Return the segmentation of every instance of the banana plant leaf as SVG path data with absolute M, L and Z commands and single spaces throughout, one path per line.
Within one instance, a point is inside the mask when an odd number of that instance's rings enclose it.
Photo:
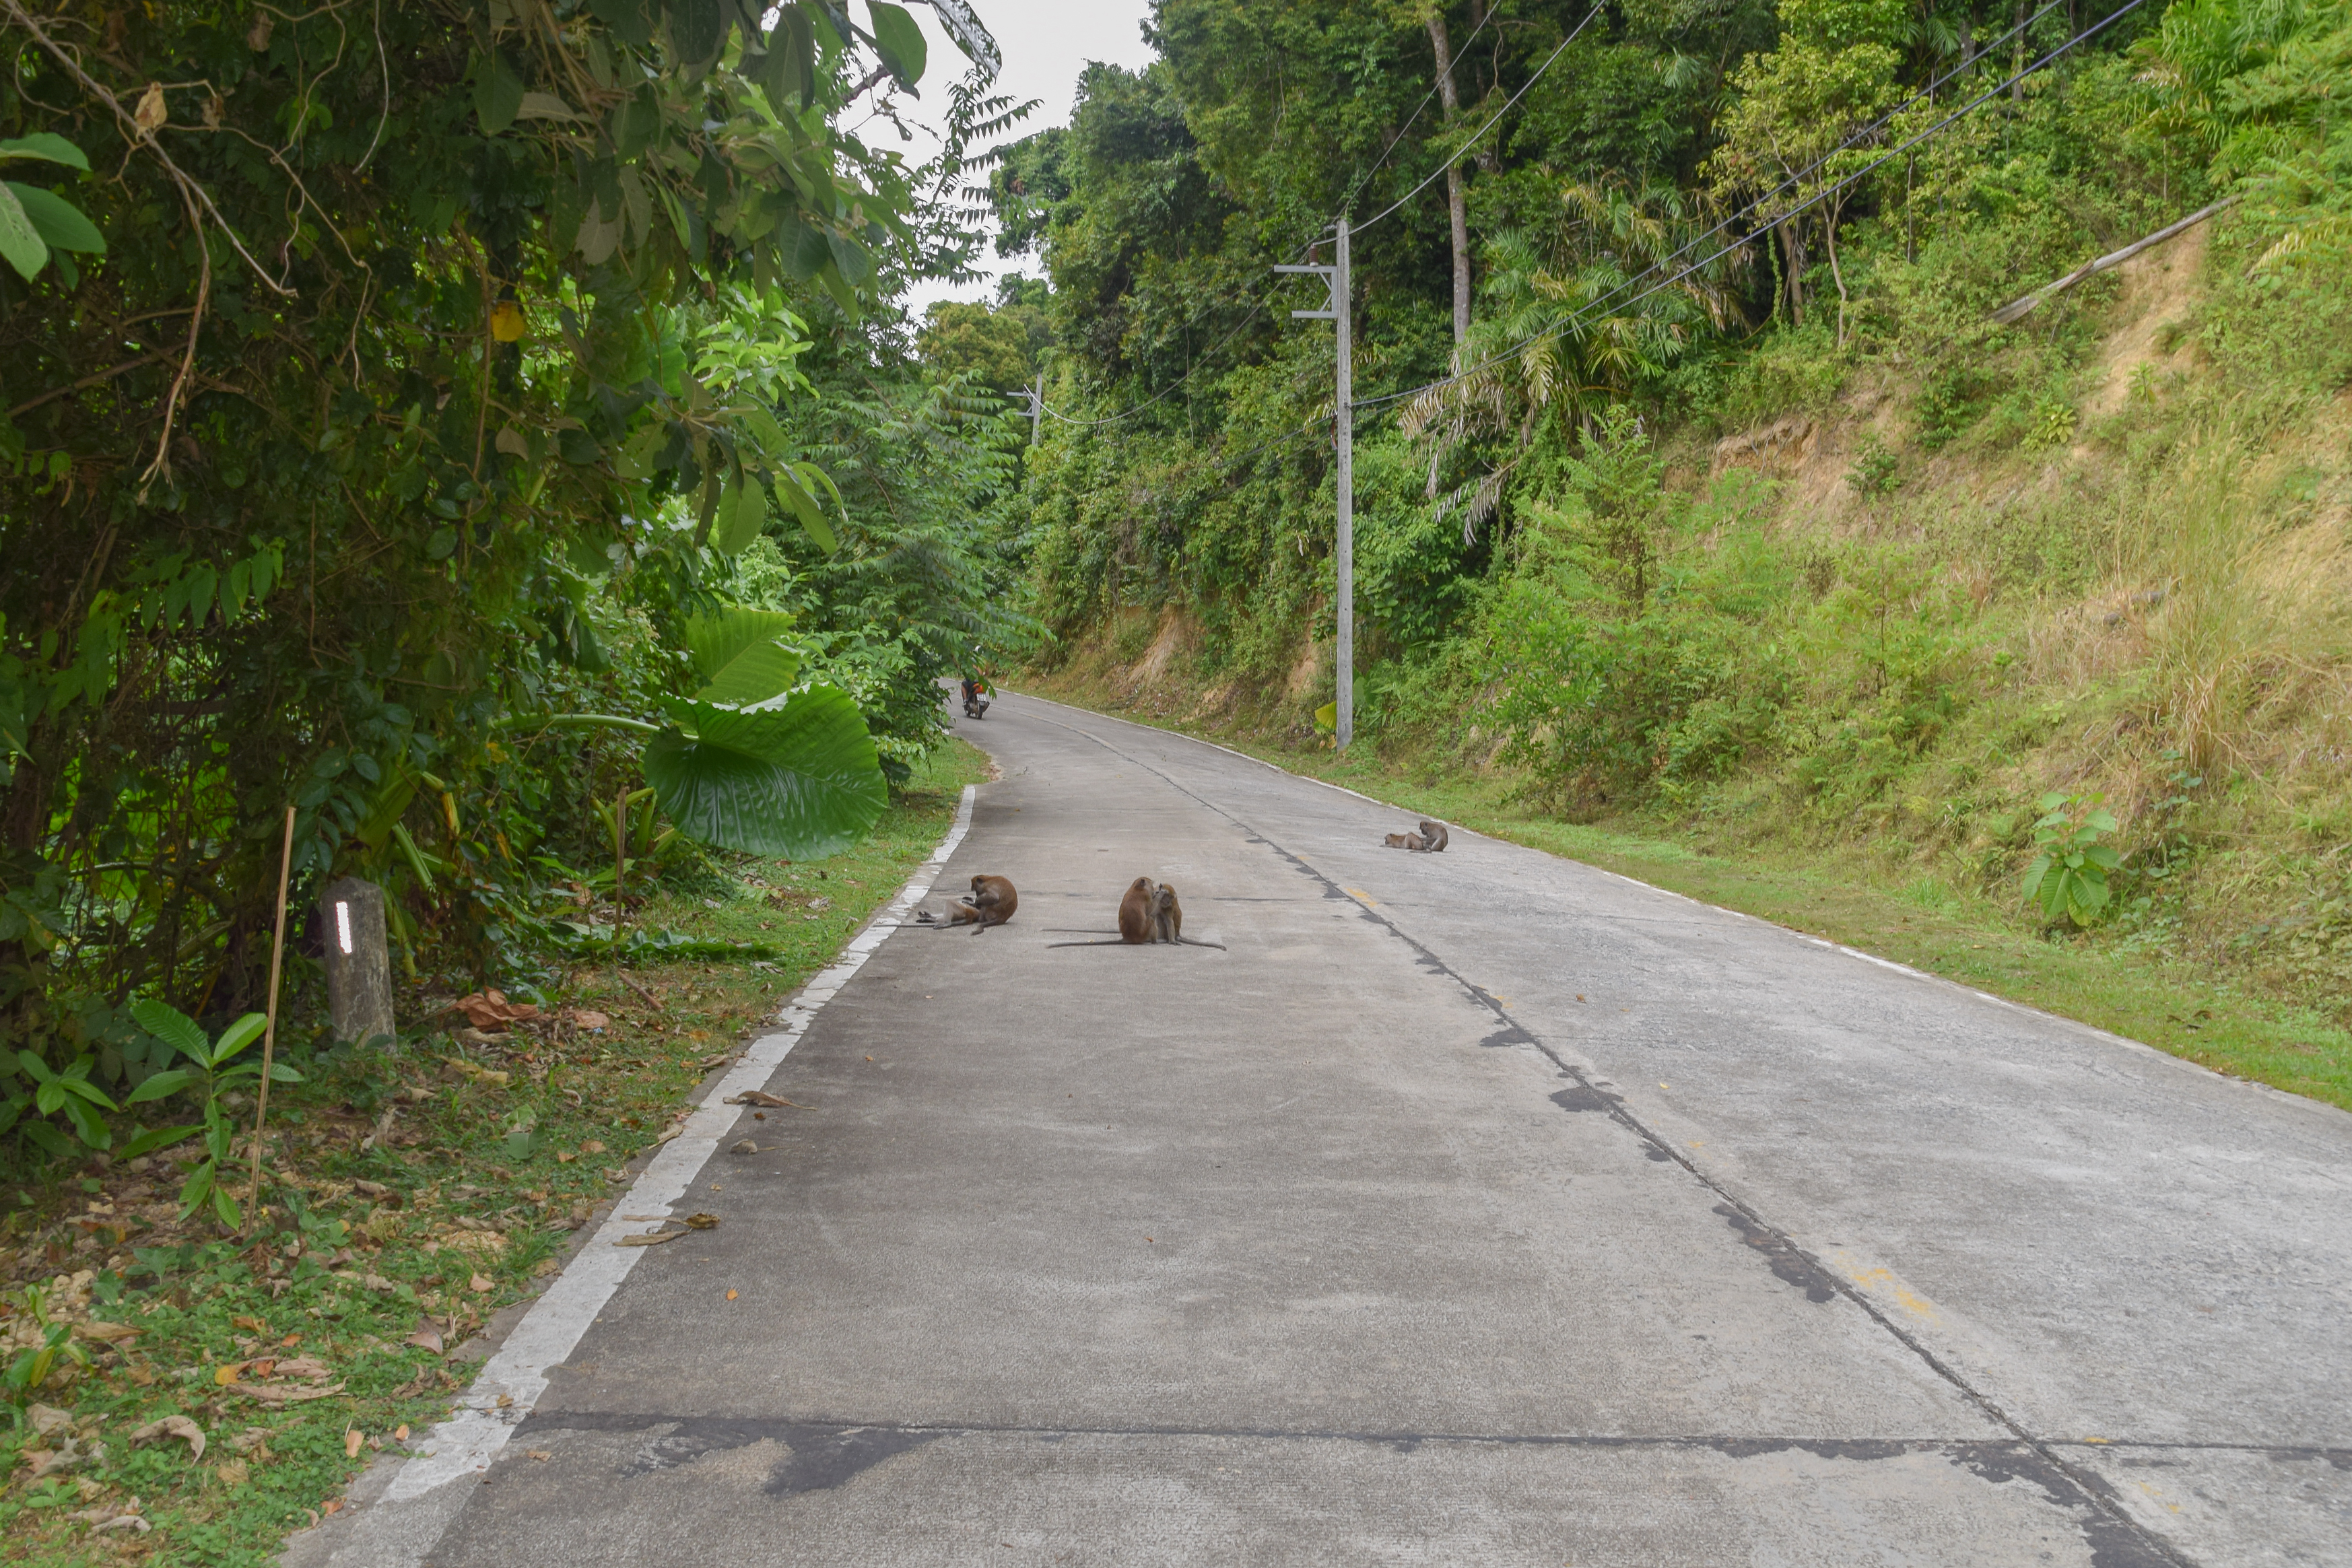
M 832 686 L 814 686 L 772 708 L 740 709 L 676 698 L 663 705 L 674 725 L 647 742 L 641 763 L 664 811 L 681 832 L 706 843 L 746 852 L 798 859 L 817 859 L 851 846 L 869 831 L 887 807 L 887 787 L 865 719 L 848 694 Z
M 791 689 L 799 677 L 800 655 L 775 641 L 793 625 L 793 615 L 731 605 L 713 614 L 692 617 L 685 626 L 685 640 L 696 673 L 706 685 L 697 695 L 698 701 L 743 706 L 765 702 Z

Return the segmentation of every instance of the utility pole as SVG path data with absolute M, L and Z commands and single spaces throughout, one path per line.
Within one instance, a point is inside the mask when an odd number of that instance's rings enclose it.
M 1037 373 L 1032 387 L 1024 390 L 1030 404 L 1029 414 L 1032 425 L 1032 446 L 1039 443 L 1043 407 L 1042 393 L 1043 373 L 1041 369 Z
M 1335 727 L 1338 749 L 1345 751 L 1352 741 L 1353 632 L 1352 449 L 1352 336 L 1349 220 L 1344 214 L 1336 225 L 1336 266 L 1278 266 L 1276 273 L 1309 273 L 1324 277 L 1330 289 L 1328 309 L 1291 311 L 1293 319 L 1328 319 L 1335 321 L 1337 355 L 1336 392 L 1336 584 L 1337 595 Z

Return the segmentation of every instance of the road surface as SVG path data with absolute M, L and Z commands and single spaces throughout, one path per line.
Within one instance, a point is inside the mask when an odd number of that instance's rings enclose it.
M 720 1227 L 654 1249 L 593 1241 L 487 1370 L 473 1416 L 289 1562 L 515 1568 L 697 1563 L 1254 1563 L 2230 1565 L 2352 1563 L 2352 1117 L 1613 875 L 1459 831 L 1437 856 L 1381 848 L 1407 815 L 1184 738 L 1013 695 L 961 729 L 999 760 L 930 902 L 986 871 L 1022 889 L 1016 921 L 987 934 L 878 931 L 737 1074 L 812 1110 L 709 1107 L 622 1212 L 714 1211 Z M 1175 884 L 1203 947 L 1050 947 L 1059 926 L 1108 932 L 1118 894 L 1139 873 Z

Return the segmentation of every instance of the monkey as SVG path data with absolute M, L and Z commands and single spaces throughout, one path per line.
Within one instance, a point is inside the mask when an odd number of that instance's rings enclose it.
M 1117 917 L 1120 941 L 1129 944 L 1145 944 L 1155 939 L 1155 911 L 1160 892 L 1159 885 L 1147 876 L 1139 876 L 1122 896 Z
M 1444 852 L 1449 841 L 1448 831 L 1444 823 L 1424 820 L 1419 824 L 1423 840 L 1423 848 L 1431 852 Z
M 1424 847 L 1423 841 L 1417 835 L 1402 832 L 1387 834 L 1383 841 L 1385 847 L 1411 850 L 1419 850 Z
M 1138 877 L 1122 896 L 1118 911 L 1118 935 L 1114 941 L 1049 944 L 1052 947 L 1122 945 L 1149 945 L 1162 942 L 1224 949 L 1223 945 L 1181 936 L 1181 911 L 1172 888 L 1162 887 L 1147 876 Z
M 1181 942 L 1181 930 L 1183 914 L 1172 885 L 1162 884 L 1156 890 L 1152 904 L 1152 940 L 1173 944 Z
M 927 909 L 917 912 L 916 924 L 943 929 L 951 926 L 975 923 L 980 919 L 981 912 L 967 897 L 949 905 L 944 919 Z
M 971 878 L 971 893 L 968 900 L 980 911 L 979 929 L 1007 923 L 1017 909 L 1017 894 L 1013 883 L 1001 875 L 976 875 Z

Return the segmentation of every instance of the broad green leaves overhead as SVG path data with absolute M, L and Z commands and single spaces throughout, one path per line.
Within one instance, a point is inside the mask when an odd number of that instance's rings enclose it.
M 47 189 L 11 180 L 0 182 L 0 255 L 28 281 L 38 274 L 54 250 L 101 255 L 107 247 L 99 228 L 68 201 Z M 87 158 L 75 144 L 57 133 L 40 132 L 28 137 L 0 139 L 0 162 L 37 160 L 88 172 Z
M 701 702 L 742 706 L 763 703 L 792 689 L 803 666 L 800 653 L 779 641 L 793 629 L 795 618 L 787 613 L 731 605 L 716 613 L 692 617 L 684 623 L 685 641 L 697 675 L 704 684 L 695 697 Z
M 682 832 L 709 843 L 749 852 L 803 859 L 820 858 L 847 847 L 871 829 L 888 801 L 874 743 L 856 702 L 837 687 L 819 686 L 794 695 L 779 707 L 746 711 L 693 700 L 676 700 L 664 705 L 674 727 L 647 743 L 642 764 L 665 812 Z

